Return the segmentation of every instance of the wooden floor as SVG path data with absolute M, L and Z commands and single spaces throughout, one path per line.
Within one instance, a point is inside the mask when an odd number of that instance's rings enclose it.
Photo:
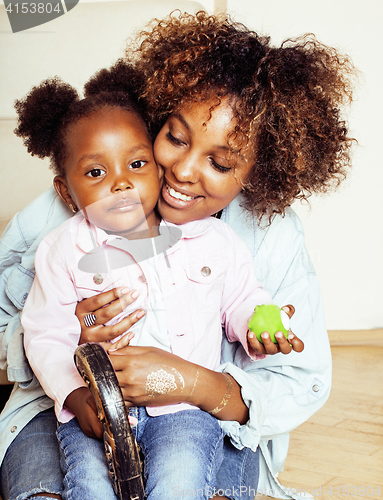
M 333 360 L 333 384 L 331 394 L 325 406 L 305 423 L 291 433 L 289 452 L 284 471 L 279 475 L 280 482 L 285 486 L 304 490 L 314 495 L 315 499 L 334 500 L 360 498 L 383 500 L 383 330 L 375 330 L 362 344 L 360 335 L 355 332 L 348 336 L 345 332 L 330 332 Z M 267 497 L 257 496 L 257 500 Z M 358 342 L 362 345 L 352 345 Z

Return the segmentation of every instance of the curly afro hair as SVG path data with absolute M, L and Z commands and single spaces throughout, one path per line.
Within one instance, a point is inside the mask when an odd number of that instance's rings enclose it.
M 41 158 L 50 157 L 51 161 L 51 167 L 56 175 L 65 175 L 65 160 L 67 156 L 67 147 L 66 138 L 68 127 L 84 117 L 88 116 L 104 107 L 119 108 L 135 113 L 146 123 L 146 116 L 144 107 L 138 103 L 138 96 L 141 92 L 142 80 L 139 74 L 132 66 L 120 60 L 109 69 L 104 69 L 95 74 L 84 86 L 84 98 L 80 98 L 76 90 L 68 84 L 63 82 L 57 77 L 45 80 L 39 86 L 33 87 L 26 97 L 15 102 L 15 108 L 18 114 L 18 125 L 15 131 L 16 135 L 23 138 L 28 152 Z
M 237 123 L 234 132 L 228 138 L 230 144 L 242 150 L 242 154 L 253 161 L 253 167 L 244 187 L 245 207 L 258 216 L 280 214 L 296 199 L 307 199 L 313 192 L 324 192 L 337 185 L 344 178 L 350 162 L 350 148 L 352 140 L 348 136 L 347 127 L 340 114 L 341 105 L 352 100 L 352 81 L 355 71 L 349 58 L 319 43 L 312 34 L 286 41 L 279 47 L 272 47 L 269 38 L 261 36 L 226 16 L 212 16 L 201 11 L 194 15 L 175 12 L 163 20 L 154 20 L 147 30 L 142 32 L 136 46 L 130 46 L 125 57 L 132 60 L 143 76 L 144 87 L 142 96 L 149 110 L 152 129 L 157 132 L 172 112 L 190 101 L 203 102 L 215 95 L 218 104 L 224 96 L 230 96 Z

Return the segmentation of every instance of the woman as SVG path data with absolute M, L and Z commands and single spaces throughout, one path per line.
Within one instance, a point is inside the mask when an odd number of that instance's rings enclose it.
M 182 214 L 193 204 L 202 207 L 197 218 L 223 211 L 221 217 L 241 235 L 252 252 L 258 277 L 279 305 L 293 303 L 297 310 L 291 327 L 305 342 L 305 352 L 288 356 L 269 356 L 254 365 L 247 363 L 240 347 L 223 342 L 221 370 L 230 374 L 237 383 L 230 399 L 218 415 L 228 436 L 224 467 L 217 479 L 219 494 L 228 498 L 252 498 L 257 486 L 265 494 L 286 497 L 274 475 L 283 468 L 288 446 L 288 432 L 307 419 L 322 406 L 329 394 L 331 379 L 331 361 L 318 284 L 304 245 L 302 228 L 296 216 L 288 207 L 295 198 L 305 198 L 313 191 L 324 191 L 341 178 L 348 161 L 349 142 L 346 128 L 339 116 L 339 106 L 350 94 L 347 78 L 352 70 L 349 62 L 311 39 L 301 39 L 274 50 L 267 39 L 260 38 L 242 26 L 201 13 L 196 16 L 181 16 L 158 22 L 151 31 L 143 35 L 143 43 L 138 49 L 137 67 L 143 72 L 145 86 L 142 93 L 152 117 L 156 160 L 164 170 L 166 183 L 159 204 L 161 216 L 182 223 Z M 49 191 L 34 202 L 20 215 L 2 239 L 8 260 L 4 266 L 2 308 L 4 345 L 8 347 L 8 373 L 20 382 L 2 416 L 4 451 L 9 450 L 2 466 L 2 489 L 10 476 L 10 465 L 21 452 L 20 442 L 34 442 L 32 428 L 43 418 L 52 423 L 51 413 L 43 412 L 51 404 L 40 391 L 21 355 L 18 315 L 32 280 L 34 251 L 39 239 L 70 215 Z M 188 378 L 188 367 L 170 354 L 151 348 L 136 347 L 111 356 L 125 399 L 133 405 L 149 404 L 145 395 L 145 383 L 148 366 L 168 361 Z M 105 340 L 127 330 L 135 319 L 130 317 L 112 328 L 101 326 L 120 311 L 120 303 L 109 294 L 81 303 L 77 310 L 83 329 L 82 340 Z M 204 369 L 192 403 L 205 410 L 219 404 L 225 394 L 225 376 Z M 22 490 L 48 498 L 57 498 L 60 491 L 58 471 L 48 475 L 54 479 L 32 492 L 29 484 Z M 289 345 L 282 340 L 277 348 L 266 339 L 263 346 L 254 339 L 248 339 L 254 349 L 271 354 L 290 351 Z M 42 456 L 53 466 L 53 430 L 47 430 L 47 443 L 42 444 Z M 160 405 L 180 402 L 176 391 L 155 401 Z M 23 233 L 23 241 L 15 232 L 15 226 L 21 222 L 29 224 L 30 235 Z M 92 311 L 97 323 L 88 329 L 82 318 Z M 260 478 L 246 468 L 260 459 Z M 242 167 L 249 172 L 238 183 L 235 177 Z M 12 437 L 31 420 L 11 447 Z M 31 465 L 44 470 L 39 456 Z M 12 353 L 22 362 L 12 366 Z M 43 220 L 36 220 L 35 213 L 45 213 Z

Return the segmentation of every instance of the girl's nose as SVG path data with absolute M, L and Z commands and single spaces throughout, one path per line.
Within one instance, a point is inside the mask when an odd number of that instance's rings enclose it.
M 126 172 L 122 173 L 124 174 L 116 175 L 116 176 L 113 181 L 112 188 L 112 192 L 116 192 L 121 191 L 128 189 L 132 189 L 134 187 L 128 176 Z

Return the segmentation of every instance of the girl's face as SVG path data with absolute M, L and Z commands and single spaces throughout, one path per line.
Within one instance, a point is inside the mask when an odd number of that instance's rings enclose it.
M 192 103 L 181 107 L 171 114 L 155 140 L 154 153 L 158 166 L 164 170 L 164 180 L 158 204 L 159 212 L 164 219 L 179 224 L 207 217 L 214 214 L 224 208 L 239 194 L 251 168 L 251 163 L 229 147 L 228 136 L 234 129 L 236 122 L 228 98 L 224 98 L 221 103 L 210 112 L 213 101 L 208 101 L 201 103 Z
M 134 113 L 118 108 L 105 107 L 86 117 L 82 118 L 69 127 L 66 138 L 68 153 L 65 163 L 65 177 L 59 175 L 55 179 L 55 188 L 66 203 L 74 205 L 84 213 L 85 217 L 97 226 L 110 232 L 121 235 L 146 229 L 158 225 L 158 217 L 155 211 L 160 189 L 160 180 L 162 176 L 158 169 L 153 156 L 152 144 L 143 121 Z

